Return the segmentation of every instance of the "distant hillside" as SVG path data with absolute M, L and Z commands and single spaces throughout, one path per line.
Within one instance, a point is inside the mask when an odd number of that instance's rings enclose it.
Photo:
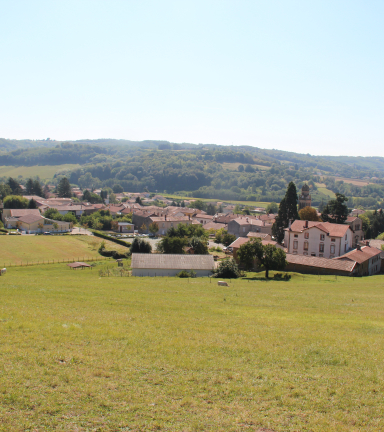
M 314 204 L 325 202 L 337 191 L 348 196 L 350 206 L 362 205 L 372 207 L 384 206 L 384 158 L 315 156 L 284 151 L 263 149 L 249 146 L 223 146 L 211 144 L 174 143 L 157 140 L 136 141 L 105 139 L 60 142 L 51 140 L 40 141 L 0 139 L 0 166 L 58 166 L 54 181 L 64 174 L 69 178 L 71 183 L 84 187 L 106 187 L 135 192 L 146 190 L 181 194 L 203 198 L 215 198 L 223 200 L 259 201 L 279 202 L 284 195 L 288 183 L 293 180 L 299 189 L 305 182 L 310 185 Z M 81 167 L 63 172 L 58 168 L 64 164 L 77 164 Z

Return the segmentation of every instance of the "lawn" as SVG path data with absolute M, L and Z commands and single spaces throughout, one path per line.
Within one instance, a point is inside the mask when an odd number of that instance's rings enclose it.
M 0 431 L 155 431 L 256 431 L 264 427 L 274 431 L 376 431 L 384 429 L 383 351 L 384 347 L 383 276 L 359 279 L 294 275 L 290 282 L 256 279 L 231 281 L 228 287 L 218 287 L 215 280 L 203 279 L 100 277 L 98 268 L 74 271 L 61 263 L 48 266 L 16 267 L 0 277 L 1 302 L 0 307 L 1 360 L 0 389 Z
M 58 171 L 74 169 L 81 166 L 77 164 L 64 164 L 62 165 L 57 165 L 27 166 L 0 166 L 0 177 L 11 177 L 16 178 L 20 175 L 25 178 L 31 177 L 38 176 L 42 179 L 49 179 L 53 178 Z
M 68 260 L 80 260 L 100 257 L 98 249 L 103 239 L 96 237 L 83 235 L 69 236 L 71 235 L 61 236 L 51 236 L 40 235 L 36 236 L 32 235 L 12 236 L 0 236 L 0 265 L 6 267 L 10 264 L 15 265 L 47 261 Z M 126 252 L 128 249 L 110 241 L 106 241 L 106 245 L 107 249 Z

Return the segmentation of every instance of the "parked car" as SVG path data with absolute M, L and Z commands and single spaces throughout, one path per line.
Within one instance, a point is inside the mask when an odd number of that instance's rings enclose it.
M 44 235 L 51 235 L 51 232 L 44 232 Z

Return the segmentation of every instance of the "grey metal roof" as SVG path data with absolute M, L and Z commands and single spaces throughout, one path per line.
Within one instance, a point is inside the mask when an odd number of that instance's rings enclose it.
M 132 268 L 143 269 L 169 269 L 192 270 L 212 270 L 214 267 L 214 260 L 212 255 L 194 255 L 172 254 L 157 254 L 133 253 L 131 264 Z

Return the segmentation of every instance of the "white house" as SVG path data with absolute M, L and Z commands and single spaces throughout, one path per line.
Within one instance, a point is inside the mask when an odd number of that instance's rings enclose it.
M 305 255 L 314 257 L 335 258 L 348 252 L 352 249 L 353 233 L 349 225 L 338 224 L 334 224 L 327 222 L 317 222 L 296 220 L 285 231 L 284 245 L 288 253 L 296 255 Z

